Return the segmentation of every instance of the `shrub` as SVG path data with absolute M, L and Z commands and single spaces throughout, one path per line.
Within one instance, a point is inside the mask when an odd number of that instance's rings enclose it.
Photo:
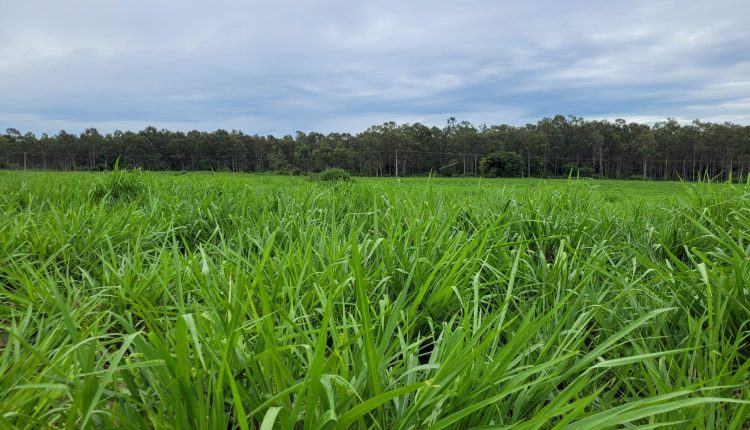
M 352 181 L 351 174 L 347 170 L 339 168 L 329 168 L 314 176 L 313 179 L 322 182 L 347 182 Z
M 521 176 L 523 169 L 523 161 L 520 155 L 515 152 L 503 151 L 499 151 L 490 154 L 484 157 L 480 160 L 480 171 L 484 177 L 516 177 Z

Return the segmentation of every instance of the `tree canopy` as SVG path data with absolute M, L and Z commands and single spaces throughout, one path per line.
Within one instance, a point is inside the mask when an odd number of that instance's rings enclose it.
M 0 138 L 0 167 L 22 169 L 89 170 L 111 169 L 118 158 L 123 167 L 138 167 L 150 170 L 214 170 L 299 173 L 318 172 L 332 167 L 343 168 L 357 175 L 382 176 L 424 175 L 433 172 L 442 175 L 482 175 L 481 162 L 491 154 L 501 154 L 521 162 L 521 166 L 505 171 L 495 169 L 493 174 L 539 177 L 565 176 L 572 171 L 588 176 L 613 178 L 694 179 L 702 175 L 721 178 L 745 176 L 750 168 L 750 127 L 729 123 L 720 124 L 696 120 L 686 125 L 672 119 L 649 125 L 619 120 L 585 120 L 579 117 L 558 115 L 523 126 L 499 125 L 476 125 L 450 117 L 444 127 L 429 127 L 421 123 L 401 124 L 389 122 L 371 127 L 359 133 L 297 133 L 293 136 L 251 135 L 236 130 L 196 131 L 182 132 L 148 127 L 140 131 L 116 131 L 104 135 L 92 127 L 77 135 L 61 131 L 55 135 L 25 133 L 10 127 Z

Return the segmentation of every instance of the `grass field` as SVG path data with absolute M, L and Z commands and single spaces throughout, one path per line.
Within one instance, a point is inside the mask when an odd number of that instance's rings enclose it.
M 531 429 L 672 428 L 748 429 L 750 420 L 750 189 L 747 185 L 689 184 L 631 181 L 382 178 L 335 184 L 313 183 L 302 178 L 224 174 L 0 172 L 0 428 L 148 428 L 173 429 L 324 428 L 427 429 L 482 427 Z

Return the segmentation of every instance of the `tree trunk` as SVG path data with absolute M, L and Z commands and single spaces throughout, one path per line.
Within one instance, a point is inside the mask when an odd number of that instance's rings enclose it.
M 529 153 L 529 151 L 527 151 L 527 177 L 531 177 L 531 162 L 530 164 L 531 157 Z

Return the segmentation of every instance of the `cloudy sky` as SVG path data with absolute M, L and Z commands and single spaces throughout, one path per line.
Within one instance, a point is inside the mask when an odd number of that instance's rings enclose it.
M 0 8 L 0 127 L 54 133 L 62 129 L 75 133 L 92 126 L 104 131 L 139 130 L 147 125 L 184 130 L 236 129 L 251 133 L 292 134 L 296 131 L 358 131 L 389 120 L 442 125 L 449 116 L 479 124 L 522 124 L 559 113 L 593 118 L 619 118 L 649 123 L 667 117 L 750 124 L 750 1 L 523 1 L 339 1 L 47 0 L 2 1 Z

